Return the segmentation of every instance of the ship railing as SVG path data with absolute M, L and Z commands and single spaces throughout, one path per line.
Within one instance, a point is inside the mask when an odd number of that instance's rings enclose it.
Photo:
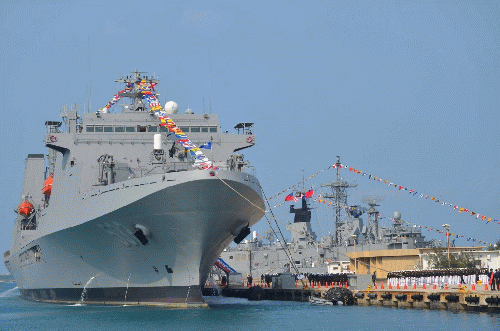
M 169 162 L 169 163 L 156 166 L 152 168 L 150 167 L 142 167 L 130 168 L 131 172 L 132 170 L 136 178 L 140 178 L 149 176 L 155 174 L 184 171 L 194 170 L 190 163 L 184 162 Z
M 252 177 L 256 177 L 256 170 L 254 166 L 251 166 L 247 165 L 243 168 L 244 170 L 244 172 L 248 174 L 254 176 Z

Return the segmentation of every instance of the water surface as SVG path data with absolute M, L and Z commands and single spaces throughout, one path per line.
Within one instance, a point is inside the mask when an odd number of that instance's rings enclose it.
M 500 313 L 455 312 L 444 310 L 411 309 L 382 307 L 358 307 L 312 306 L 307 303 L 270 301 L 250 302 L 245 299 L 216 297 L 208 298 L 212 309 L 182 309 L 170 310 L 157 308 L 130 306 L 75 306 L 33 302 L 21 299 L 19 291 L 14 283 L 0 283 L 0 330 L 180 330 L 348 330 L 500 330 Z

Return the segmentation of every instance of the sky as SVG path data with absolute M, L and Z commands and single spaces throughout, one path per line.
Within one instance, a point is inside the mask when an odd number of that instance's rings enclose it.
M 243 152 L 254 167 L 266 195 L 271 198 L 299 181 L 333 165 L 339 155 L 342 163 L 359 170 L 366 176 L 342 168 L 341 176 L 359 185 L 350 192 L 349 204 L 360 204 L 368 197 L 377 197 L 381 216 L 390 218 L 394 210 L 399 210 L 404 221 L 434 229 L 423 229 L 427 239 L 446 240 L 445 235 L 433 231 L 446 223 L 451 224 L 451 232 L 485 242 L 496 242 L 500 237 L 500 113 L 500 1 L 494 1 L 217 1 L 147 1 L 0 1 L 0 78 L 5 82 L 0 112 L 1 177 L 3 181 L 0 208 L 0 251 L 9 250 L 15 206 L 19 204 L 25 157 L 31 153 L 46 153 L 43 142 L 45 120 L 59 120 L 59 110 L 66 105 L 76 104 L 84 111 L 101 109 L 122 86 L 114 80 L 137 69 L 159 76 L 160 102 L 176 101 L 181 111 L 190 107 L 197 113 L 210 112 L 218 114 L 223 130 L 233 131 L 238 122 L 255 122 L 256 146 Z M 321 235 L 333 230 L 331 207 L 311 200 L 314 211 L 312 228 Z M 328 192 L 322 185 L 334 180 L 336 172 L 330 168 L 304 183 L 318 194 Z M 497 220 L 488 223 L 440 203 L 445 202 Z M 293 220 L 286 203 L 275 209 L 277 217 L 284 222 Z M 372 179 L 368 175 L 417 191 L 416 195 Z M 261 235 L 269 228 L 264 218 L 253 228 Z M 468 246 L 474 242 L 458 237 L 456 246 Z M 272 207 L 283 202 L 284 194 L 270 200 Z M 7 272 L 2 263 L 0 273 Z

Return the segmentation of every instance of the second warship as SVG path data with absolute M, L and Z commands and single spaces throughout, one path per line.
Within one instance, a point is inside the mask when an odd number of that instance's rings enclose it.
M 290 213 L 294 215 L 293 223 L 289 223 L 286 228 L 291 232 L 291 241 L 284 243 L 271 231 L 267 232 L 264 238 L 259 238 L 255 232 L 250 240 L 245 240 L 238 245 L 229 247 L 222 252 L 221 258 L 239 273 L 256 277 L 262 275 L 279 273 L 286 269 L 294 273 L 304 274 L 350 273 L 354 271 L 349 269 L 349 259 L 347 253 L 356 251 L 408 249 L 430 247 L 433 243 L 425 240 L 420 228 L 407 226 L 401 219 L 401 213 L 396 211 L 392 216 L 392 226 L 380 226 L 379 212 L 375 200 L 368 201 L 368 207 L 354 206 L 349 206 L 347 190 L 354 186 L 341 177 L 339 171 L 341 165 L 339 157 L 336 164 L 337 173 L 335 180 L 325 185 L 331 189 L 331 194 L 322 197 L 333 201 L 335 232 L 318 240 L 316 233 L 311 228 L 311 209 L 308 204 L 308 196 L 304 189 L 291 194 L 294 200 L 301 203 L 300 208 L 295 208 L 294 204 L 290 205 Z M 363 213 L 369 217 L 367 223 L 362 217 Z M 293 257 L 291 262 L 288 256 Z

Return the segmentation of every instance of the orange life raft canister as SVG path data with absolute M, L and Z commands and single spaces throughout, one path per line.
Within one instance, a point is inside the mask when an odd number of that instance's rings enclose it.
M 29 215 L 30 215 L 33 210 L 34 206 L 29 202 L 26 199 L 24 202 L 20 204 L 19 209 L 19 214 L 25 217 Z
M 44 185 L 42 189 L 42 193 L 46 196 L 49 197 L 51 194 L 52 187 L 53 181 L 53 175 L 51 175 L 45 180 Z

